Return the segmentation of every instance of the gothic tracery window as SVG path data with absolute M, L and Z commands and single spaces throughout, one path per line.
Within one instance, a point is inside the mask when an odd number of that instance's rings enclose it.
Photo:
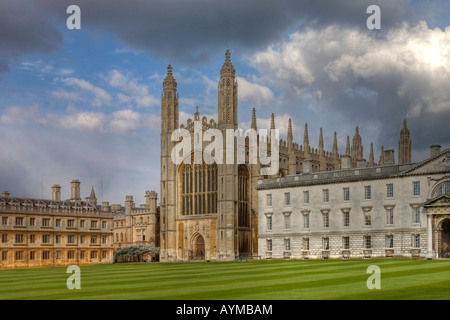
M 202 164 L 183 164 L 179 170 L 180 192 L 180 215 L 196 215 L 217 213 L 217 165 L 213 164 L 209 165 L 204 163 Z
M 240 227 L 250 227 L 249 210 L 249 177 L 246 167 L 240 164 L 238 171 L 238 193 L 239 191 L 238 200 L 238 223 Z

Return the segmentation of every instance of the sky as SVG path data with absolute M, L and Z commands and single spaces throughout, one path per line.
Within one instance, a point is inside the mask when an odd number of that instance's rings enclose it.
M 10 191 L 11 196 L 50 199 L 52 185 L 60 184 L 63 199 L 70 199 L 70 180 L 81 180 L 81 197 L 88 197 L 93 185 L 99 202 L 108 201 L 112 204 L 123 204 L 126 195 L 133 195 L 137 205 L 145 203 L 145 190 L 160 190 L 160 98 L 168 64 L 172 65 L 180 97 L 180 123 L 185 123 L 198 106 L 200 114 L 215 118 L 217 114 L 217 86 L 226 50 L 230 50 L 239 88 L 239 128 L 249 129 L 252 107 L 256 109 L 258 128 L 268 128 L 272 112 L 282 139 L 286 135 L 288 119 L 292 117 L 294 141 L 302 145 L 304 125 L 308 122 L 310 145 L 317 148 L 320 128 L 324 130 L 325 150 L 332 151 L 333 133 L 337 132 L 339 153 L 345 153 L 346 136 L 353 137 L 356 125 L 360 128 L 366 160 L 372 142 L 377 162 L 382 147 L 396 149 L 404 118 L 411 133 L 413 162 L 423 161 L 429 154 L 429 145 L 439 144 L 444 148 L 450 148 L 450 20 L 450 2 L 446 0 L 360 0 L 297 0 L 227 0 L 129 0 L 90 1 L 86 0 L 0 0 L 0 191 Z M 78 5 L 81 11 L 81 29 L 68 29 L 66 22 L 73 12 L 66 12 L 69 5 Z M 366 10 L 371 4 L 380 7 L 380 29 L 368 29 L 367 24 L 373 13 Z

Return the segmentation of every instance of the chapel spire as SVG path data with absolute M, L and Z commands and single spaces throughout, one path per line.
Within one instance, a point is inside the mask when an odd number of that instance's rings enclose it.
M 288 128 L 287 139 L 289 152 L 292 152 L 293 150 L 293 135 L 292 126 L 292 122 L 291 118 L 289 118 L 288 123 Z
M 319 171 L 326 171 L 326 163 L 325 158 L 324 143 L 323 134 L 323 130 L 324 129 L 320 128 L 319 141 Z
M 307 123 L 305 123 L 304 134 L 304 139 L 303 143 L 304 151 L 304 156 L 305 160 L 309 160 L 310 158 L 310 151 L 309 140 L 308 131 L 308 127 Z
M 177 83 L 172 73 L 172 67 L 170 63 L 167 68 L 167 74 L 163 82 L 163 86 L 164 90 L 176 90 L 177 86 Z
M 334 170 L 338 170 L 340 168 L 340 164 L 338 150 L 337 138 L 337 134 L 335 130 L 334 135 L 333 142 L 332 159 L 333 157 Z
M 370 148 L 369 162 L 369 166 L 374 166 L 375 164 L 374 160 L 374 156 L 373 143 L 371 143 Z
M 227 48 L 225 55 L 225 61 L 221 69 L 221 77 L 235 77 L 235 69 L 231 61 L 230 54 L 230 52 Z
M 275 129 L 275 117 L 273 112 L 271 115 L 271 120 L 270 129 L 273 130 Z
M 256 114 L 256 111 L 254 107 L 252 110 L 252 111 L 251 129 L 257 130 Z
M 161 95 L 161 119 L 162 121 L 161 132 L 167 133 L 171 133 L 174 129 L 178 128 L 179 123 L 179 96 L 177 92 L 177 83 L 173 75 L 172 70 L 172 66 L 169 64 L 167 68 L 167 74 L 163 82 L 163 91 Z
M 296 158 L 293 145 L 293 137 L 292 122 L 291 118 L 289 118 L 288 125 L 288 132 L 287 136 L 288 144 L 288 150 L 289 164 L 288 173 L 291 174 L 296 174 Z
M 355 134 L 353 138 L 353 141 L 351 149 L 351 157 L 352 167 L 356 167 L 357 165 L 358 160 L 360 160 L 364 159 L 363 154 L 363 150 L 362 139 L 359 133 L 359 127 L 357 126 L 355 130 Z
M 385 158 L 384 157 L 384 146 L 382 144 L 381 148 L 381 151 L 379 161 L 379 165 L 384 165 Z
M 228 49 L 225 54 L 225 61 L 220 71 L 220 79 L 218 85 L 218 126 L 220 130 L 233 129 L 237 129 L 238 125 L 238 85 L 235 76 L 235 69 L 230 58 L 230 52 Z
M 407 121 L 405 118 L 403 122 L 403 127 L 400 133 L 400 138 L 398 144 L 398 162 L 399 164 L 406 163 L 410 163 L 411 161 L 411 143 L 410 134 L 409 130 L 407 126 Z
M 345 155 L 346 155 L 350 156 L 351 154 L 350 142 L 350 138 L 351 137 L 347 136 L 346 145 L 346 150 Z

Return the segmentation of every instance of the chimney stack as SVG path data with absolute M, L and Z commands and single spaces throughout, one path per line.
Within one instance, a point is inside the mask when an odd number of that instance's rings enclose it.
M 346 154 L 346 155 L 341 156 L 341 169 L 350 169 L 351 165 L 351 156 Z
M 384 164 L 386 165 L 391 164 L 395 164 L 394 151 L 394 149 L 386 149 L 388 150 L 384 150 Z
M 56 185 L 56 184 L 52 186 L 52 200 L 55 201 L 60 201 L 61 199 L 61 189 L 60 185 Z
M 10 197 L 10 193 L 8 191 L 4 191 L 1 193 L 1 197 L 4 198 L 9 198 Z
M 307 159 L 309 160 L 304 160 L 303 163 L 303 173 L 309 173 L 313 172 L 312 165 L 312 160 Z
M 441 145 L 431 145 L 430 148 L 430 158 L 435 156 L 441 152 Z
M 357 168 L 363 168 L 367 167 L 367 161 L 364 159 L 358 159 L 357 162 Z
M 80 185 L 80 181 L 76 180 L 72 180 L 74 181 L 71 181 L 71 201 L 81 201 Z
M 109 206 L 109 202 L 105 201 L 103 203 L 102 201 L 101 211 L 105 212 L 109 212 L 110 210 Z

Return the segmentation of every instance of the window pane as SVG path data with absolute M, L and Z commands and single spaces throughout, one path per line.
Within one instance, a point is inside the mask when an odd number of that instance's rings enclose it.
M 344 226 L 348 227 L 349 225 L 349 212 L 344 212 L 343 214 L 344 222 Z
M 290 205 L 290 193 L 288 192 L 289 193 L 285 193 L 285 205 Z
M 416 181 L 414 182 L 413 183 L 413 195 L 420 195 L 420 181 Z
M 349 201 L 350 199 L 350 197 L 349 188 L 347 187 L 343 189 L 344 193 L 344 201 Z
M 267 194 L 266 197 L 266 205 L 268 206 L 272 206 L 272 194 Z
M 325 202 L 329 202 L 329 191 L 328 189 L 324 189 L 323 192 L 323 201 Z
M 267 217 L 267 230 L 272 230 L 272 217 Z
M 387 184 L 387 196 L 388 198 L 392 198 L 393 196 L 393 184 Z
M 309 214 L 305 214 L 304 216 L 303 214 L 304 220 L 304 228 L 309 228 Z
M 371 199 L 371 186 L 366 186 L 364 187 L 365 189 L 365 199 Z

